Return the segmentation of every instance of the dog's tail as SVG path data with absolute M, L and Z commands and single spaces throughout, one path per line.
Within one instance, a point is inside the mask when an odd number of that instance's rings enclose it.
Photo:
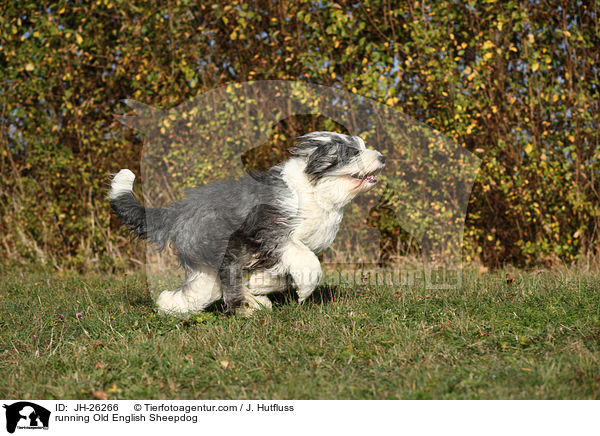
M 128 169 L 121 169 L 114 177 L 111 182 L 111 188 L 108 195 L 111 207 L 116 214 L 122 219 L 124 223 L 134 235 L 142 239 L 148 239 L 156 243 L 160 250 L 164 248 L 169 239 L 173 221 L 177 213 L 173 209 L 165 208 L 146 208 L 139 203 L 133 192 L 133 185 L 135 178 L 134 173 Z

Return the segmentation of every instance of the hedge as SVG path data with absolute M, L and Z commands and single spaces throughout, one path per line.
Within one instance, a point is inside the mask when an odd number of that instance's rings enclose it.
M 581 1 L 427 1 L 403 2 L 373 1 L 332 3 L 303 0 L 297 2 L 156 0 L 39 1 L 25 0 L 0 4 L 0 177 L 0 257 L 4 263 L 47 263 L 58 268 L 107 269 L 124 264 L 122 259 L 144 259 L 140 246 L 130 244 L 117 219 L 111 217 L 106 198 L 107 174 L 126 167 L 138 173 L 143 140 L 141 133 L 120 124 L 114 115 L 131 113 L 123 99 L 132 99 L 166 110 L 225 84 L 258 80 L 296 80 L 328 86 L 377 100 L 439 131 L 483 160 L 469 201 L 463 246 L 464 260 L 479 259 L 491 267 L 508 263 L 531 265 L 571 262 L 597 252 L 600 226 L 600 155 L 599 132 L 600 17 L 597 3 Z M 404 231 L 385 212 L 372 221 L 391 239 L 391 251 L 409 243 Z M 317 116 L 290 120 L 284 138 L 328 123 Z M 216 150 L 203 165 L 227 155 L 228 150 Z

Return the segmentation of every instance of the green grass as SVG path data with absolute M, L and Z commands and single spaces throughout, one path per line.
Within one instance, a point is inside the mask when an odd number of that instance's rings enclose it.
M 272 313 L 260 312 L 250 319 L 225 316 L 218 310 L 181 320 L 156 314 L 143 275 L 85 276 L 5 271 L 0 290 L 0 397 L 31 399 L 88 399 L 101 390 L 111 399 L 163 398 L 242 399 L 534 399 L 600 398 L 600 276 L 576 272 L 514 273 L 515 281 L 508 286 L 503 274 L 467 274 L 460 290 L 436 291 L 417 286 L 399 288 L 369 287 L 357 292 L 353 287 L 319 287 L 316 297 L 301 307 L 289 296 L 278 300 Z

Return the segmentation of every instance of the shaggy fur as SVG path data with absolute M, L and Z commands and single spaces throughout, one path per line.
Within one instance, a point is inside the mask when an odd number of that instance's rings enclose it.
M 385 159 L 378 151 L 366 149 L 362 138 L 329 132 L 314 132 L 299 138 L 289 160 L 263 173 L 253 174 L 240 180 L 220 181 L 187 191 L 185 199 L 160 208 L 145 208 L 138 202 L 132 191 L 135 175 L 127 169 L 122 170 L 113 178 L 109 195 L 111 207 L 136 236 L 154 241 L 161 250 L 168 242 L 175 247 L 179 262 L 187 276 L 180 289 L 162 292 L 157 301 L 159 310 L 174 314 L 200 311 L 222 297 L 229 310 L 248 313 L 260 307 L 271 308 L 267 294 L 283 290 L 290 281 L 296 287 L 300 303 L 310 296 L 321 279 L 321 269 L 317 255 L 332 243 L 338 231 L 344 208 L 355 196 L 370 189 L 377 181 L 375 174 L 383 168 Z

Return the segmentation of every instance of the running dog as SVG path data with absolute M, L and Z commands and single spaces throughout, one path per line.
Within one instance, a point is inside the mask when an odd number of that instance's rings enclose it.
M 179 289 L 162 291 L 157 300 L 159 311 L 175 315 L 202 311 L 214 302 L 223 299 L 229 311 L 246 314 L 260 308 L 272 308 L 267 294 L 282 291 L 290 282 L 296 289 L 300 302 L 306 300 L 316 288 L 322 276 L 321 266 L 317 256 L 332 243 L 338 231 L 345 206 L 358 195 L 371 189 L 377 182 L 377 174 L 384 168 L 385 158 L 379 151 L 367 149 L 361 137 L 328 132 L 313 132 L 298 138 L 288 160 L 264 172 L 251 174 L 239 180 L 220 181 L 189 190 L 185 198 L 161 208 L 144 208 L 133 194 L 134 173 L 127 169 L 120 170 L 112 179 L 109 197 L 111 207 L 135 236 L 152 241 L 162 250 L 168 243 L 175 248 L 179 262 L 185 273 L 185 280 Z

